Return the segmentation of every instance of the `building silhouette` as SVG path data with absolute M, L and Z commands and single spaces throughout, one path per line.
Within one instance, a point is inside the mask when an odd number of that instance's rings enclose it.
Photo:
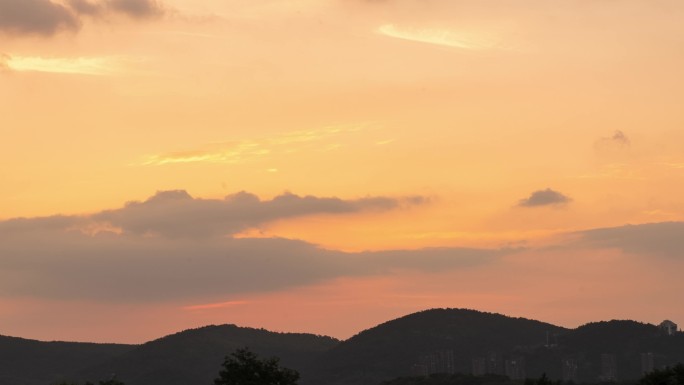
M 605 353 L 601 355 L 601 375 L 599 376 L 599 380 L 604 381 L 617 381 L 617 367 L 616 356 L 613 354 L 609 354 Z
M 416 363 L 411 366 L 411 375 L 415 377 L 425 377 L 429 376 L 428 366 L 426 364 Z
M 578 382 L 578 365 L 577 361 L 573 358 L 564 358 L 562 361 L 562 380 L 565 382 Z
M 675 335 L 678 329 L 677 328 L 677 324 L 669 320 L 666 320 L 661 323 L 658 326 L 665 334 L 671 336 Z
M 504 362 L 500 354 L 495 352 L 490 352 L 487 356 L 486 362 L 486 366 L 487 374 L 494 374 L 501 375 L 505 374 Z
M 525 361 L 524 357 L 514 357 L 516 358 L 509 359 L 505 361 L 505 375 L 509 377 L 512 380 L 522 380 L 526 378 L 525 365 Z
M 483 376 L 487 374 L 487 370 L 486 361 L 484 357 L 477 357 L 472 359 L 472 374 L 475 376 Z
M 412 374 L 418 376 L 428 376 L 437 373 L 455 374 L 455 366 L 453 350 L 442 350 L 433 352 L 420 356 L 418 362 L 411 367 Z
M 650 353 L 641 353 L 641 374 L 644 375 L 648 373 L 653 372 L 654 368 L 654 354 L 649 352 Z

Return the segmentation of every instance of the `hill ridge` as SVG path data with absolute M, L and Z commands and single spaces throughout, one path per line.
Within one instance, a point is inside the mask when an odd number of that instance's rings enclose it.
M 198 383 L 211 383 L 224 357 L 237 348 L 248 347 L 260 355 L 280 357 L 284 366 L 294 368 L 302 373 L 301 385 L 376 385 L 385 380 L 417 373 L 425 369 L 430 360 L 446 360 L 453 363 L 437 369 L 471 374 L 476 360 L 495 360 L 484 368 L 493 374 L 506 374 L 506 361 L 514 359 L 524 363 L 520 372 L 529 377 L 539 376 L 544 371 L 550 378 L 561 379 L 565 374 L 561 369 L 561 360 L 570 360 L 579 367 L 574 375 L 581 381 L 596 381 L 601 374 L 601 359 L 604 354 L 613 355 L 618 368 L 618 379 L 636 378 L 640 375 L 641 353 L 651 353 L 655 367 L 684 361 L 684 332 L 667 337 L 657 325 L 631 320 L 592 321 L 574 328 L 567 328 L 537 320 L 466 308 L 447 308 L 421 310 L 378 324 L 342 341 L 329 336 L 298 332 L 270 331 L 263 328 L 245 327 L 232 323 L 212 324 L 185 329 L 137 345 L 32 340 L 19 337 L 0 336 L 0 382 L 4 385 L 43 385 L 63 379 L 96 381 L 114 372 L 128 385 L 184 385 Z

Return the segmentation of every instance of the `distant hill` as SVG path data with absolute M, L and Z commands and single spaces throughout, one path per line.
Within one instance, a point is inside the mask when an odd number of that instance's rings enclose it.
M 63 378 L 85 366 L 97 364 L 130 351 L 136 347 L 132 345 L 55 342 L 45 342 L 14 337 L 0 336 L 0 385 L 46 385 Z
M 642 353 L 651 353 L 654 369 L 684 361 L 684 332 L 669 336 L 655 326 L 632 321 L 593 322 L 572 330 L 533 320 L 463 309 L 431 309 L 389 321 L 362 332 L 343 342 L 330 337 L 309 334 L 281 333 L 232 325 L 210 326 L 183 331 L 140 345 L 92 344 L 86 343 L 44 342 L 0 336 L 0 385 L 49 385 L 61 380 L 96 381 L 115 375 L 127 385 L 192 385 L 211 384 L 217 375 L 225 356 L 242 347 L 248 347 L 262 357 L 280 357 L 282 365 L 300 371 L 302 385 L 378 385 L 383 382 L 400 385 L 449 383 L 457 379 L 459 384 L 477 385 L 507 382 L 501 375 L 515 373 L 522 378 L 539 378 L 544 372 L 553 380 L 569 376 L 563 370 L 563 361 L 575 367 L 573 377 L 576 382 L 597 383 L 603 372 L 602 356 L 613 362 L 616 380 L 633 380 L 641 377 Z M 465 374 L 432 376 L 429 380 L 421 375 L 440 372 Z M 469 377 L 476 368 L 490 377 Z
M 171 335 L 146 343 L 105 362 L 82 370 L 77 377 L 84 379 L 100 379 L 114 374 L 128 385 L 178 385 L 211 384 L 218 373 L 225 356 L 239 348 L 246 347 L 263 357 L 279 357 L 283 366 L 298 370 L 305 376 L 310 369 L 310 364 L 317 355 L 334 347 L 339 341 L 330 337 L 310 334 L 278 333 L 261 329 L 245 328 L 232 325 L 220 325 L 188 330 Z
M 642 376 L 642 353 L 652 353 L 654 368 L 660 368 L 684 361 L 684 334 L 678 333 L 674 336 L 666 336 L 657 326 L 626 320 L 607 321 L 590 323 L 569 331 L 558 336 L 555 346 L 537 351 L 530 355 L 528 360 L 533 374 L 538 374 L 545 370 L 551 378 L 562 378 L 561 366 L 557 364 L 565 357 L 574 360 L 578 366 L 578 379 L 586 381 L 596 381 L 601 374 L 601 354 L 607 354 L 614 355 L 615 359 L 617 379 L 636 379 Z
M 454 371 L 464 373 L 470 373 L 472 369 L 472 358 L 495 353 L 500 355 L 518 350 L 523 351 L 539 348 L 545 344 L 547 334 L 559 334 L 567 332 L 567 329 L 546 323 L 522 318 L 513 318 L 502 315 L 463 309 L 434 309 L 413 314 L 387 322 L 362 332 L 335 347 L 321 357 L 312 376 L 313 381 L 305 384 L 334 384 L 375 385 L 382 381 L 397 377 L 411 375 L 413 366 L 420 364 L 422 356 L 447 351 L 453 352 Z
M 566 330 L 549 337 L 549 344 L 530 348 L 517 347 L 512 350 L 500 352 L 504 358 L 524 357 L 527 378 L 539 378 L 546 373 L 550 379 L 556 380 L 563 379 L 562 361 L 570 359 L 577 368 L 575 380 L 582 383 L 600 383 L 602 374 L 602 355 L 610 355 L 615 365 L 615 379 L 602 383 L 634 384 L 642 375 L 642 353 L 652 354 L 654 370 L 684 362 L 684 333 L 679 332 L 672 336 L 667 335 L 654 325 L 640 323 L 633 321 L 612 321 L 596 322 L 587 324 L 572 330 Z M 434 374 L 429 377 L 411 376 L 402 376 L 382 383 L 385 385 L 444 385 L 448 384 L 471 385 L 492 384 L 506 385 L 506 380 L 491 374 L 479 377 L 461 374 L 450 375 L 446 374 Z
M 572 330 L 537 321 L 463 309 L 431 309 L 387 322 L 360 333 L 323 354 L 305 385 L 375 385 L 395 378 L 415 376 L 423 371 L 440 372 L 473 373 L 474 359 L 481 361 L 484 371 L 493 375 L 511 374 L 529 378 L 539 378 L 545 373 L 552 379 L 562 379 L 570 377 L 575 381 L 591 383 L 599 382 L 603 373 L 602 355 L 610 355 L 614 361 L 614 380 L 636 380 L 642 376 L 642 353 L 652 353 L 654 369 L 684 361 L 684 332 L 668 337 L 657 326 L 630 321 L 594 322 Z M 563 361 L 576 365 L 575 374 L 563 373 Z M 519 365 L 516 375 L 513 360 Z M 446 362 L 451 362 L 452 368 L 447 367 Z

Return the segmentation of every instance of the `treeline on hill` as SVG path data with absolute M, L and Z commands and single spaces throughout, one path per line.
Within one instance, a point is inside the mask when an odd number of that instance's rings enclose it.
M 298 372 L 295 370 L 280 366 L 279 359 L 275 357 L 267 358 L 261 358 L 247 348 L 240 348 L 225 358 L 217 377 L 213 381 L 214 385 L 297 385 L 300 376 Z M 106 381 L 100 381 L 98 385 L 125 385 L 124 383 L 114 378 Z M 69 382 L 62 382 L 58 385 L 78 385 L 77 383 Z M 91 382 L 87 382 L 83 385 L 95 385 Z
M 247 349 L 239 349 L 227 357 L 218 376 L 214 381 L 214 385 L 296 385 L 299 378 L 299 372 L 287 368 L 281 367 L 277 358 L 262 359 Z M 388 381 L 384 381 L 379 385 L 564 385 L 560 380 L 552 381 L 544 373 L 539 379 L 513 380 L 505 376 L 497 375 L 478 376 L 456 373 L 458 374 L 434 374 L 429 376 L 411 377 L 403 377 Z M 680 364 L 656 371 L 647 374 L 638 381 L 634 382 L 625 381 L 619 384 L 626 385 L 684 385 L 684 364 Z M 115 379 L 100 381 L 97 385 L 125 385 L 125 383 Z M 76 383 L 63 382 L 57 385 L 79 385 Z M 89 381 L 83 385 L 95 385 Z
M 652 359 L 652 368 L 661 368 L 684 362 L 684 332 L 669 336 L 656 326 L 632 321 L 614 321 L 590 323 L 575 329 L 568 329 L 537 321 L 463 309 L 434 309 L 413 314 L 387 322 L 360 333 L 323 353 L 313 371 L 303 378 L 304 385 L 373 385 L 395 378 L 436 372 L 429 368 L 442 366 L 450 368 L 445 373 L 473 373 L 476 360 L 484 366 L 482 373 L 505 374 L 507 362 L 522 362 L 519 372 L 520 378 L 541 378 L 543 373 L 553 380 L 567 378 L 563 371 L 565 362 L 576 368 L 571 376 L 576 383 L 595 383 L 604 375 L 605 357 L 610 358 L 614 364 L 613 377 L 618 380 L 638 381 L 642 374 L 642 360 L 645 353 Z
M 596 383 L 601 378 L 636 383 L 642 376 L 642 371 L 673 366 L 684 361 L 684 332 L 667 333 L 657 326 L 631 321 L 594 322 L 571 330 L 538 321 L 464 309 L 432 309 L 408 315 L 366 330 L 344 341 L 324 336 L 295 333 L 279 333 L 230 325 L 210 326 L 187 330 L 139 345 L 92 344 L 36 341 L 0 336 L 0 385 L 45 385 L 63 382 L 81 384 L 101 380 L 107 385 L 113 377 L 129 385 L 192 385 L 211 384 L 226 353 L 247 346 L 262 357 L 282 357 L 282 365 L 300 372 L 300 385 L 376 385 L 396 378 L 437 373 L 507 374 L 516 379 L 547 377 L 552 380 L 565 379 L 580 383 Z M 474 378 L 472 385 L 497 385 L 495 377 Z M 424 377 L 410 381 L 429 381 L 434 377 Z M 444 374 L 433 378 L 446 380 Z
M 384 381 L 379 385 L 558 385 L 569 384 L 558 380 L 554 381 L 550 379 L 544 374 L 537 379 L 513 380 L 505 376 L 495 375 L 473 376 L 475 375 L 456 373 L 458 374 L 434 374 L 429 376 L 411 377 L 402 377 L 388 381 Z M 679 364 L 663 369 L 657 369 L 652 372 L 645 375 L 637 381 L 627 381 L 599 383 L 605 385 L 611 384 L 616 385 L 684 385 L 684 364 Z

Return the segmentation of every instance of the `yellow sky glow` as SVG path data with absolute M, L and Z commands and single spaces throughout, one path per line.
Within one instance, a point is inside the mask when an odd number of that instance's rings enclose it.
M 9 69 L 16 71 L 28 71 L 43 72 L 59 74 L 76 74 L 102 76 L 120 74 L 126 71 L 123 59 L 114 57 L 88 57 L 66 58 L 55 58 L 14 56 L 10 55 L 6 62 Z
M 377 32 L 385 36 L 410 41 L 462 49 L 469 50 L 482 50 L 494 48 L 493 43 L 484 41 L 482 37 L 472 34 L 447 29 L 417 28 L 402 27 L 391 24 L 386 24 L 378 27 Z

